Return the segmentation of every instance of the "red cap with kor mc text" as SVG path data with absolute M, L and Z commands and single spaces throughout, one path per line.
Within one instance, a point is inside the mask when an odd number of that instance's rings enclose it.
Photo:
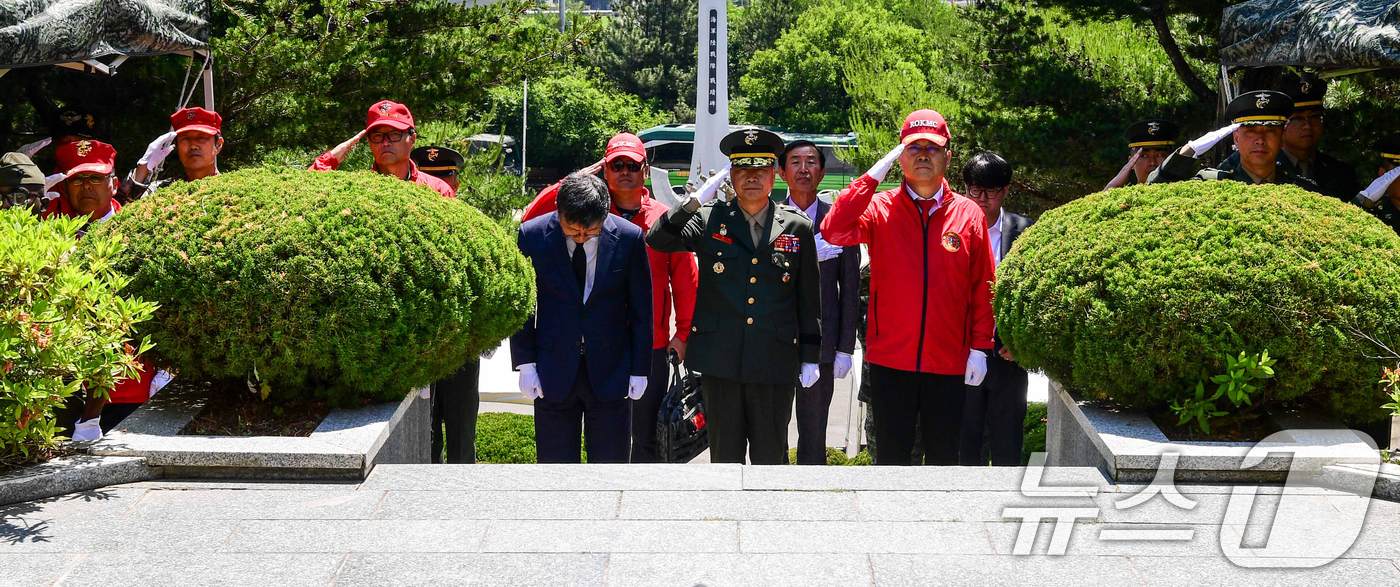
M 907 145 L 918 140 L 928 140 L 940 147 L 945 147 L 951 139 L 947 124 L 942 115 L 932 109 L 921 109 L 908 115 L 902 128 L 901 135 L 901 143 Z
M 610 163 L 618 157 L 625 157 L 636 162 L 646 162 L 645 148 L 642 141 L 636 135 L 629 133 L 619 133 L 611 138 L 607 145 L 604 159 L 605 163 Z
M 368 111 L 366 129 L 372 128 L 376 126 L 386 126 L 399 130 L 408 130 L 414 128 L 414 121 L 411 113 L 405 105 L 384 99 L 370 107 Z

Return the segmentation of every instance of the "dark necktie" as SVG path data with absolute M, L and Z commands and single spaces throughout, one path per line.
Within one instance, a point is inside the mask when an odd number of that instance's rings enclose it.
M 579 292 L 582 295 L 585 289 L 587 266 L 586 251 L 585 253 L 583 244 L 575 243 L 574 251 L 572 255 L 572 267 L 577 280 Z

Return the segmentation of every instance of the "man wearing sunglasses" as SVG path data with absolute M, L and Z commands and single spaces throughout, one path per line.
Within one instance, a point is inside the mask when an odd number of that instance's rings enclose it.
M 654 317 L 650 375 L 646 391 L 633 405 L 631 462 L 658 462 L 662 459 L 656 451 L 656 429 L 657 413 L 668 386 L 669 368 L 666 361 L 667 352 L 673 350 L 684 360 L 696 299 L 697 277 L 695 256 L 687 252 L 664 253 L 647 246 L 652 282 L 652 304 Z M 611 198 L 611 213 L 626 219 L 646 232 L 667 213 L 669 207 L 652 197 L 645 185 L 648 169 L 645 149 L 641 140 L 631 133 L 619 133 L 609 140 L 603 158 L 582 171 L 586 173 L 602 172 Z M 522 223 L 555 211 L 557 194 L 562 181 L 543 190 L 526 209 Z M 671 331 L 671 309 L 674 305 L 676 332 Z
M 28 156 L 17 152 L 11 152 L 0 156 L 0 209 L 21 208 L 29 208 L 35 215 L 43 210 L 42 194 L 45 188 L 45 177 Z
M 950 163 L 950 130 L 941 114 L 928 109 L 913 112 L 905 119 L 899 144 L 840 194 L 820 228 L 828 243 L 843 247 L 867 244 L 871 274 L 865 359 L 870 365 L 871 396 L 877 443 L 876 463 L 883 465 L 910 465 L 916 422 L 920 422 L 926 465 L 957 465 L 966 385 L 979 386 L 987 373 L 987 353 L 993 349 L 993 319 L 991 301 L 994 261 L 985 215 L 974 201 L 951 191 L 945 176 Z M 878 186 L 897 160 L 905 178 L 899 187 L 878 192 Z
M 309 170 L 316 171 L 336 170 L 350 151 L 361 140 L 367 138 L 374 158 L 373 171 L 430 187 L 449 198 L 455 197 L 455 190 L 438 178 L 420 171 L 410 157 L 416 138 L 416 134 L 413 116 L 406 106 L 389 100 L 383 100 L 370 107 L 367 116 L 366 129 L 318 157 Z
M 987 374 L 981 385 L 967 385 L 961 436 L 959 464 L 985 466 L 989 459 L 983 456 L 984 430 L 991 463 L 995 466 L 1018 466 L 1021 462 L 1029 374 L 1015 362 L 1010 351 L 994 336 L 994 352 L 987 354 Z M 1012 179 L 1012 167 L 1003 157 L 991 152 L 982 152 L 970 159 L 961 170 L 968 197 L 983 210 L 988 228 L 989 243 L 995 266 L 1008 254 L 1014 241 L 1033 221 L 1002 208 Z

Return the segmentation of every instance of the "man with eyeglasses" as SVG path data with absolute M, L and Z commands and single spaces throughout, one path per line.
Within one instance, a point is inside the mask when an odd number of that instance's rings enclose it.
M 945 177 L 951 158 L 950 131 L 942 115 L 926 108 L 907 115 L 898 145 L 841 193 L 822 223 L 821 231 L 829 243 L 840 246 L 868 245 L 871 274 L 865 361 L 870 364 L 871 396 L 877 441 L 876 463 L 883 465 L 910 465 L 916 421 L 920 422 L 926 465 L 958 465 L 960 435 L 967 385 L 980 385 L 987 373 L 987 353 L 993 349 L 993 319 L 991 303 L 994 261 L 985 215 L 975 202 L 951 190 Z M 898 188 L 878 192 L 878 186 L 897 160 L 905 178 Z
M 984 466 L 989 462 L 982 452 L 985 433 L 991 464 L 995 466 L 1018 466 L 1021 462 L 1028 384 L 1028 372 L 1018 365 L 1010 351 L 995 335 L 993 352 L 988 355 L 987 374 L 981 385 L 967 385 L 960 445 L 959 464 Z M 1002 206 L 1008 194 L 1013 172 L 1012 165 L 996 153 L 984 152 L 976 155 L 964 165 L 962 173 L 968 196 L 983 210 L 988 227 L 988 237 L 995 267 L 1010 250 L 1015 239 L 1034 222 L 1023 216 L 1004 210 Z
M 819 364 L 821 373 L 815 386 L 796 391 L 796 415 L 798 431 L 797 464 L 822 465 L 827 464 L 826 447 L 826 432 L 830 407 L 834 393 L 834 380 L 847 378 L 852 366 L 859 311 L 860 267 L 861 255 L 859 247 L 842 247 L 826 243 L 819 231 L 814 237 L 820 271 L 822 340 Z M 818 198 L 818 189 L 825 174 L 826 155 L 813 141 L 799 140 L 787 144 L 779 159 L 779 174 L 787 185 L 789 194 L 787 204 L 803 211 L 816 228 L 830 211 L 831 204 Z
M 61 145 L 55 153 L 59 168 L 64 177 L 58 185 L 61 196 L 49 202 L 43 217 L 64 216 L 89 219 L 88 224 L 78 233 L 83 236 L 93 224 L 104 222 L 121 210 L 121 204 L 113 199 L 119 183 L 113 173 L 116 156 L 115 148 L 105 143 L 88 140 L 81 140 Z M 106 399 L 90 395 L 81 408 L 82 414 L 75 424 L 71 436 L 76 441 L 96 440 L 149 399 L 153 389 L 158 391 L 169 376 L 158 378 L 156 369 L 142 365 L 142 378 L 119 381 Z
M 746 452 L 751 465 L 787 464 L 787 432 L 794 408 L 794 376 L 807 391 L 820 379 L 821 327 L 821 286 L 813 224 L 799 209 L 770 200 L 776 179 L 777 161 L 785 146 L 781 137 L 765 129 L 739 129 L 722 138 L 719 148 L 730 162 L 680 205 L 673 208 L 647 233 L 648 244 L 662 251 L 697 253 L 702 269 L 691 336 L 690 366 L 701 373 L 707 432 L 712 463 L 744 463 Z M 734 196 L 728 201 L 719 200 L 720 186 L 731 178 Z
M 667 390 L 669 370 L 666 353 L 673 351 L 684 360 L 696 300 L 697 266 L 694 256 L 687 252 L 664 253 L 648 246 L 647 253 L 652 279 L 653 334 L 649 381 L 645 393 L 633 404 L 631 462 L 661 462 L 656 445 L 656 426 L 660 404 Z M 619 133 L 608 141 L 603 158 L 581 172 L 589 174 L 603 173 L 611 201 L 610 213 L 622 217 L 643 230 L 644 234 L 668 212 L 668 206 L 652 197 L 645 185 L 648 172 L 645 149 L 641 140 L 631 133 Z M 521 222 L 525 222 L 554 211 L 561 181 L 544 189 L 526 209 Z M 671 331 L 671 307 L 675 309 L 675 333 Z
M 407 106 L 384 99 L 370 107 L 367 116 L 366 129 L 318 157 L 309 169 L 315 171 L 336 170 L 351 150 L 361 139 L 368 138 L 375 163 L 373 168 L 375 172 L 396 177 L 430 187 L 449 198 L 455 197 L 455 190 L 438 178 L 420 171 L 410 157 L 417 136 L 413 117 Z
M 38 214 L 43 210 L 42 194 L 45 188 L 45 177 L 28 156 L 17 152 L 11 152 L 0 156 L 0 209 L 29 208 L 33 214 Z

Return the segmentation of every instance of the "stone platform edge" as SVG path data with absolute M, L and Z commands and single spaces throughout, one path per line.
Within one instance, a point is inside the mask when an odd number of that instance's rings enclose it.
M 149 466 L 144 458 L 83 455 L 74 455 L 23 468 L 0 477 L 0 506 L 29 501 L 45 499 L 76 492 L 88 491 L 108 486 L 158 479 L 163 476 L 162 468 Z

